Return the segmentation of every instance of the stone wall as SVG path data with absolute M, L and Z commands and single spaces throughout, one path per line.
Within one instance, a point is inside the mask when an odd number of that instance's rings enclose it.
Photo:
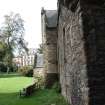
M 85 0 L 87 1 L 81 0 L 59 0 L 58 5 L 59 5 L 59 9 L 58 30 L 58 65 L 60 76 L 60 81 L 62 89 L 62 93 L 66 98 L 70 105 L 105 105 L 105 87 L 104 83 L 105 79 L 105 7 L 101 5 L 104 3 L 97 0 Z
M 33 72 L 33 76 L 36 77 L 36 76 L 40 76 L 44 78 L 44 72 L 43 68 L 35 68 Z
M 45 36 L 46 40 L 46 43 L 44 45 L 45 55 L 44 53 L 45 61 L 45 72 L 46 76 L 45 74 L 46 79 L 46 83 L 45 83 L 48 88 L 52 86 L 54 82 L 58 80 L 58 76 L 57 65 L 57 29 L 56 28 L 54 29 L 47 29 L 46 32 L 46 38 Z
M 42 31 L 43 45 L 44 61 L 44 66 L 45 82 L 45 87 L 48 88 L 52 87 L 54 83 L 58 80 L 58 76 L 57 63 L 57 24 L 56 20 L 57 22 L 57 17 L 56 12 L 58 11 L 48 10 L 49 11 L 43 10 L 42 13 L 43 11 L 42 16 Z
M 46 10 L 42 15 L 42 31 L 44 51 L 44 68 L 46 83 L 46 87 L 51 87 L 53 84 L 58 78 L 58 73 L 59 71 L 60 78 L 60 82 L 63 96 L 65 97 L 70 105 L 105 105 L 105 83 L 104 85 L 105 77 L 105 2 L 104 0 L 98 1 L 100 0 L 58 0 L 58 29 L 51 24 L 55 21 L 53 20 L 48 26 L 48 23 L 46 24 L 48 18 L 46 18 L 50 12 L 50 10 L 47 15 L 46 17 Z M 53 18 L 53 17 L 48 20 L 49 23 Z M 53 16 L 51 15 L 51 13 L 49 17 Z M 57 35 L 58 32 L 58 37 Z M 58 61 L 58 66 L 57 64 Z
M 85 47 L 85 52 L 87 64 L 87 72 L 88 78 L 89 96 L 89 105 L 105 105 L 105 87 L 104 80 L 105 82 L 105 7 L 103 1 L 94 0 L 98 2 L 93 3 L 95 4 L 88 3 L 81 1 L 81 4 L 83 12 L 82 15 L 84 35 Z
M 88 99 L 88 89 L 87 85 L 86 64 L 86 59 L 84 50 L 84 46 L 82 24 L 81 13 L 78 13 L 78 12 L 80 8 L 78 7 L 77 11 L 73 13 L 74 12 L 69 11 L 67 8 L 63 7 L 62 6 L 61 11 L 59 17 L 58 37 L 58 54 L 59 62 L 58 60 L 59 65 L 60 77 L 60 81 L 62 88 L 62 93 L 66 98 L 71 105 L 87 105 L 84 103 L 87 103 Z M 82 101 L 83 99 L 84 101 L 84 102 Z

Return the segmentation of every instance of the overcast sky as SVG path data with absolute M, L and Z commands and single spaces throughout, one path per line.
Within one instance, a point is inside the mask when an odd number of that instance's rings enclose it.
M 2 17 L 6 14 L 9 14 L 10 12 L 19 13 L 24 21 L 25 21 L 25 31 L 26 29 L 25 36 L 25 40 L 29 43 L 28 47 L 31 48 L 37 48 L 38 46 L 41 42 L 42 41 L 41 36 L 41 7 L 45 7 L 43 8 L 51 10 L 54 9 L 58 8 L 57 7 L 57 0 L 1 0 L 0 3 L 0 26 L 2 25 L 1 22 L 2 23 L 4 18 Z

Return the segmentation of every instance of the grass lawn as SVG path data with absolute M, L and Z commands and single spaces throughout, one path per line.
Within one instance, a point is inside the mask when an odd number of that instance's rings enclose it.
M 24 77 L 14 74 L 16 75 L 12 75 L 10 74 L 8 75 L 0 75 L 0 105 L 67 105 L 64 100 L 62 96 L 59 94 L 58 94 L 53 90 L 42 90 L 35 92 L 32 96 L 25 98 L 20 98 L 19 95 L 19 90 L 33 83 L 33 78 L 29 77 Z

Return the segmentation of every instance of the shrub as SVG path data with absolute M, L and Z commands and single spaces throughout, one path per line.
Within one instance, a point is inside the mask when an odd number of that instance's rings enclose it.
M 29 66 L 25 66 L 20 68 L 19 67 L 18 72 L 24 76 L 31 77 L 33 76 L 33 68 Z
M 36 85 L 37 83 L 37 88 L 39 89 L 43 89 L 44 87 L 44 77 L 39 75 L 34 75 L 34 79 L 36 81 L 34 81 Z
M 12 72 L 17 72 L 18 70 L 18 66 L 14 63 L 13 62 L 12 68 Z
M 7 71 L 7 67 L 4 63 L 0 62 L 0 71 L 2 72 L 6 72 Z

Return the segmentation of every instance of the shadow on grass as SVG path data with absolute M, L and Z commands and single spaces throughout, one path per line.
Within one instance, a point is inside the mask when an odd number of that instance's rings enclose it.
M 20 98 L 19 93 L 20 92 L 14 93 L 0 93 L 0 105 L 52 105 L 50 104 L 59 105 L 67 105 L 65 101 L 61 95 L 56 93 L 57 92 L 55 92 L 51 90 L 45 90 L 47 89 L 43 90 L 40 90 L 35 92 L 32 96 L 28 97 Z
M 0 105 L 34 105 L 32 104 L 37 105 L 37 100 L 35 103 L 35 99 L 36 95 L 33 93 L 34 94 L 28 97 L 20 97 L 19 92 L 15 92 L 17 93 L 0 93 Z M 41 105 L 40 103 L 39 105 Z

